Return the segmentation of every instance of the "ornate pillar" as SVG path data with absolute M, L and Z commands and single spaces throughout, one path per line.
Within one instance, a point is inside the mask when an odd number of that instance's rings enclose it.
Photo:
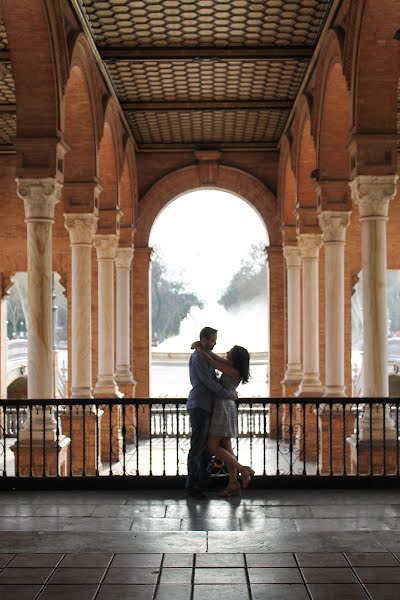
M 303 342 L 303 374 L 298 394 L 300 396 L 321 396 L 323 392 L 320 380 L 319 369 L 319 290 L 318 269 L 319 251 L 321 244 L 321 234 L 298 234 L 298 241 L 302 262 L 302 320 Z
M 132 296 L 133 312 L 132 317 L 133 339 L 133 361 L 135 377 L 137 381 L 135 391 L 136 397 L 148 397 L 150 393 L 151 349 L 151 262 L 153 253 L 153 249 L 149 247 L 136 247 L 134 253 L 132 275 Z M 150 414 L 148 409 L 141 409 L 138 415 L 138 432 L 145 435 L 149 433 L 150 429 Z
M 91 250 L 98 219 L 97 215 L 92 213 L 73 214 L 69 213 L 64 215 L 65 219 L 65 226 L 69 233 L 72 258 L 72 273 L 71 277 L 72 283 L 72 338 L 71 342 L 72 350 L 72 398 L 90 398 L 92 383 L 91 346 L 92 342 L 91 337 Z
M 387 339 L 387 303 L 386 280 L 387 261 L 386 248 L 386 226 L 389 204 L 396 192 L 397 175 L 381 176 L 373 176 L 359 175 L 350 184 L 353 199 L 359 208 L 361 227 L 361 248 L 363 296 L 363 396 L 370 398 L 384 398 L 388 396 Z M 362 473 L 369 472 L 370 462 L 375 472 L 382 472 L 384 451 L 386 463 L 387 472 L 394 472 L 396 457 L 396 443 L 397 433 L 387 405 L 385 412 L 382 406 L 377 405 L 372 408 L 367 404 L 359 421 L 359 443 L 357 448 L 357 431 L 348 440 L 352 448 L 352 464 L 354 471 L 358 467 L 358 471 Z M 371 460 L 368 452 L 372 448 Z M 385 449 L 383 442 L 385 437 Z
M 0 399 L 7 399 L 7 373 L 8 351 L 7 320 L 7 309 L 8 289 L 11 287 L 12 283 L 10 274 L 0 273 Z M 2 430 L 3 421 L 0 420 L 0 433 Z M 0 410 L 0 418 L 1 416 L 1 408 Z
M 115 397 L 117 393 L 116 383 L 114 377 L 114 262 L 118 240 L 118 236 L 114 234 L 108 234 L 100 235 L 98 234 L 94 236 L 94 245 L 97 251 L 98 267 L 98 376 L 94 391 L 95 396 Z
M 116 258 L 115 260 L 116 270 L 116 368 L 115 376 L 119 387 L 123 386 L 130 391 L 129 398 L 132 394 L 132 388 L 135 384 L 131 370 L 130 351 L 130 333 L 131 329 L 130 316 L 130 272 L 133 255 L 133 248 L 118 248 L 116 252 Z
M 326 397 L 345 397 L 344 367 L 344 250 L 346 229 L 350 221 L 350 212 L 324 211 L 319 216 L 319 221 L 322 232 L 325 249 L 325 393 Z
M 283 251 L 286 262 L 287 278 L 287 313 L 288 311 L 287 332 L 288 362 L 283 385 L 297 388 L 302 378 L 301 351 L 301 260 L 300 251 L 297 246 L 285 246 Z
M 23 199 L 27 226 L 28 299 L 28 398 L 33 399 L 51 399 L 53 394 L 52 341 L 52 226 L 54 222 L 55 205 L 59 200 L 61 192 L 61 185 L 54 177 L 40 179 L 18 179 L 17 195 Z M 44 470 L 47 474 L 56 474 L 56 456 L 61 472 L 66 464 L 66 451 L 70 440 L 62 434 L 51 409 L 47 409 L 43 412 L 33 410 L 32 421 L 28 418 L 19 438 L 19 474 L 29 474 L 30 469 L 35 475 Z M 46 443 L 46 465 L 43 465 L 43 443 Z M 29 448 L 30 443 L 34 447 L 31 462 Z

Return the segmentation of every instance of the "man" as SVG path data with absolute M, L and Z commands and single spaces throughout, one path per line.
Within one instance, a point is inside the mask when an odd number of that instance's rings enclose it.
M 214 370 L 196 349 L 191 356 L 189 364 L 190 379 L 192 386 L 187 403 L 187 409 L 190 417 L 191 429 L 191 444 L 188 459 L 188 474 L 186 484 L 186 489 L 189 495 L 196 498 L 204 498 L 209 475 L 206 468 L 209 461 L 209 454 L 207 448 L 207 441 L 215 397 L 231 399 L 237 399 L 238 395 L 235 390 L 226 390 L 219 381 Z M 203 348 L 208 352 L 212 351 L 217 342 L 217 330 L 210 327 L 204 327 L 200 333 L 200 342 Z

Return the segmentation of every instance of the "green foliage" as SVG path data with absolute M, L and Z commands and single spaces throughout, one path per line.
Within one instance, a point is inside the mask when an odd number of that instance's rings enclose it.
M 242 260 L 240 268 L 234 275 L 218 302 L 228 310 L 251 301 L 259 297 L 266 297 L 267 293 L 267 276 L 266 259 L 264 249 L 264 244 L 252 245 L 248 258 Z
M 187 315 L 192 307 L 195 306 L 202 308 L 203 304 L 199 298 L 194 294 L 186 291 L 184 282 L 180 281 L 170 281 L 166 275 L 166 267 L 158 251 L 156 251 L 152 262 L 152 270 L 151 274 L 152 282 L 152 335 L 153 343 L 157 343 L 167 338 L 178 334 L 181 322 Z

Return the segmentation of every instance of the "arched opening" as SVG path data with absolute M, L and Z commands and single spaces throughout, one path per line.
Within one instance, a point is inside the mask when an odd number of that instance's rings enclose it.
M 244 198 L 216 189 L 200 189 L 180 196 L 169 203 L 157 217 L 151 230 L 149 244 L 155 251 L 152 262 L 152 352 L 151 397 L 186 397 L 190 387 L 188 367 L 191 343 L 198 339 L 200 330 L 207 325 L 218 329 L 218 343 L 214 351 L 224 354 L 234 345 L 246 346 L 252 357 L 251 364 L 252 380 L 240 389 L 239 394 L 245 397 L 268 396 L 267 368 L 268 338 L 268 279 L 265 248 L 269 241 L 265 224 L 252 206 Z

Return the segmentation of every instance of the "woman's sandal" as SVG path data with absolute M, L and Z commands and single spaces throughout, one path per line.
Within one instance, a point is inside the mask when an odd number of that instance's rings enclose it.
M 251 478 L 254 476 L 255 472 L 251 467 L 245 466 L 242 470 L 240 474 L 241 476 L 242 485 L 243 489 L 245 489 L 249 486 L 251 482 Z
M 230 482 L 220 495 L 220 496 L 224 497 L 228 497 L 240 495 L 241 491 L 241 487 L 239 483 L 240 482 Z

